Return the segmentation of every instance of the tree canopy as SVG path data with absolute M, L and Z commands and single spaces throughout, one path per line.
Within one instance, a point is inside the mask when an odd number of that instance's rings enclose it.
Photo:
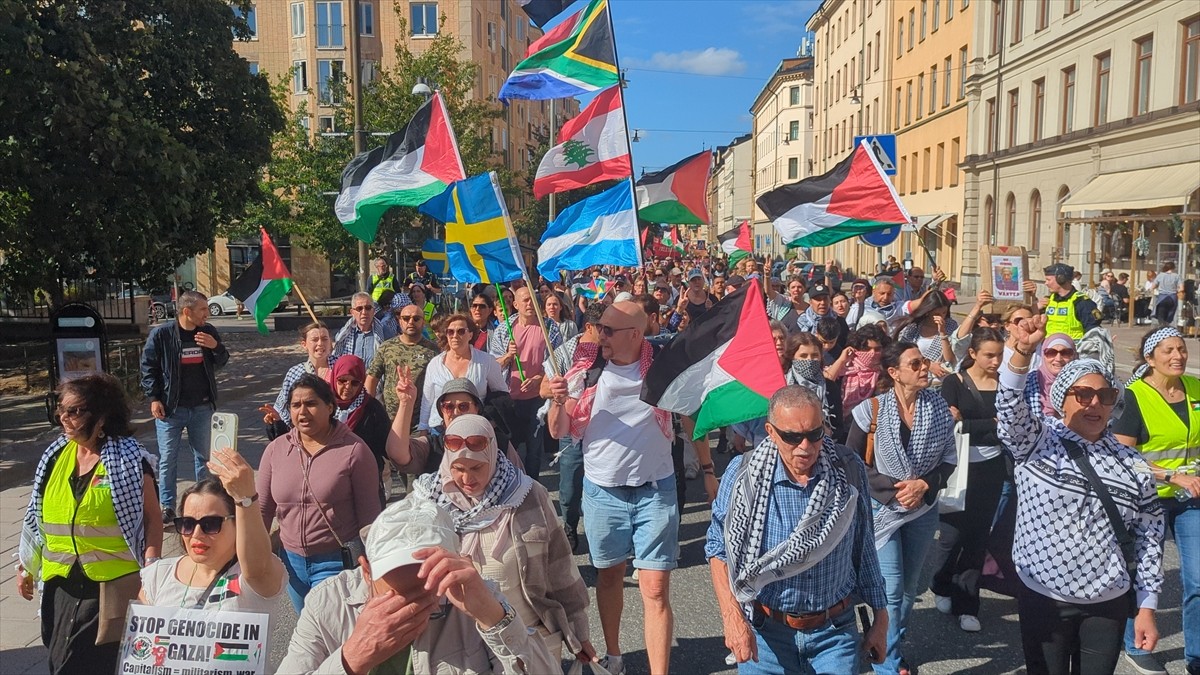
M 0 204 L 19 204 L 19 209 L 0 208 L 0 286 L 21 292 L 41 288 L 56 296 L 59 279 L 110 276 L 151 283 L 165 279 L 186 258 L 211 248 L 219 224 L 241 217 L 247 201 L 258 198 L 260 172 L 269 159 L 271 135 L 283 127 L 283 116 L 271 98 L 267 79 L 250 73 L 249 64 L 232 49 L 234 37 L 248 37 L 248 27 L 223 0 L 58 0 L 51 2 L 0 0 L 0 183 Z

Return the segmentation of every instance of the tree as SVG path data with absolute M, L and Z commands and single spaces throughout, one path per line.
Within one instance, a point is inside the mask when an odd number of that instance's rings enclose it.
M 17 199 L 24 208 L 0 218 L 0 287 L 27 292 L 41 287 L 60 301 L 60 280 L 88 276 L 130 279 L 151 285 L 164 280 L 186 258 L 211 248 L 219 224 L 240 217 L 247 202 L 260 197 L 257 180 L 270 156 L 270 135 L 282 127 L 283 116 L 271 98 L 266 79 L 249 73 L 249 64 L 231 48 L 234 36 L 249 37 L 248 27 L 223 0 L 56 0 L 52 2 L 0 0 L 0 64 L 0 114 L 6 123 L 0 139 L 0 204 Z

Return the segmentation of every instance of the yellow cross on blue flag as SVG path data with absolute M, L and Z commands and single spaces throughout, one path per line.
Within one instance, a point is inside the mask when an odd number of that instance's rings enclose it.
M 524 269 L 518 243 L 510 234 L 512 230 L 506 206 L 494 171 L 454 182 L 446 191 L 419 207 L 420 211 L 440 220 L 446 227 L 445 243 L 449 272 L 456 280 L 466 283 L 503 283 L 524 277 Z
M 426 261 L 429 271 L 438 276 L 443 276 L 447 274 L 447 262 L 445 242 L 437 239 L 427 238 L 422 247 L 421 258 Z

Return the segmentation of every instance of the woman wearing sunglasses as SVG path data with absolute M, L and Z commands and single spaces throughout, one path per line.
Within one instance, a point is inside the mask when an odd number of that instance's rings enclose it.
M 186 555 L 157 561 L 142 570 L 142 588 L 140 599 L 143 603 L 158 606 L 271 613 L 276 604 L 275 599 L 284 592 L 286 573 L 280 559 L 272 555 L 270 538 L 259 509 L 253 468 L 233 449 L 215 450 L 208 464 L 212 476 L 192 485 L 180 497 L 179 514 L 173 523 Z
M 1027 380 L 1024 395 L 1032 410 L 1051 417 L 1061 417 L 1060 413 L 1055 409 L 1050 399 L 1050 392 L 1059 374 L 1064 366 L 1078 358 L 1075 342 L 1070 336 L 1064 333 L 1056 333 L 1046 337 L 1036 353 L 1040 355 L 1036 368 L 1032 368 Z M 1011 334 L 1007 342 L 1009 349 L 1015 348 L 1016 344 L 1015 338 Z
M 1182 334 L 1174 326 L 1152 330 L 1143 337 L 1139 350 L 1140 364 L 1126 390 L 1124 414 L 1113 424 L 1113 432 L 1121 443 L 1139 450 L 1151 469 L 1158 484 L 1157 492 L 1168 526 L 1174 534 L 1181 561 L 1183 633 L 1186 637 L 1184 655 L 1189 674 L 1200 672 L 1200 476 L 1179 471 L 1200 464 L 1200 379 L 1185 374 L 1189 354 Z M 1162 669 L 1153 657 L 1134 645 L 1134 625 L 1128 624 L 1125 638 L 1126 657 L 1141 669 Z
M 162 525 L 153 472 L 158 460 L 133 438 L 131 411 L 121 384 L 110 375 L 96 373 L 61 384 L 57 416 L 63 432 L 44 452 L 38 464 L 21 535 L 16 580 L 19 594 L 26 600 L 33 600 L 37 581 L 42 583 L 40 611 L 42 640 L 49 652 L 50 673 L 115 672 L 123 625 L 105 624 L 100 613 L 109 598 L 126 602 L 137 596 L 139 567 L 158 556 L 162 545 Z M 117 608 L 119 616 L 124 617 L 123 604 Z
M 499 451 L 491 423 L 480 415 L 467 414 L 456 417 L 446 428 L 444 440 L 445 453 L 437 472 L 423 475 L 416 481 L 413 498 L 429 499 L 450 513 L 462 542 L 461 553 L 470 557 L 482 576 L 495 582 L 525 624 L 541 636 L 551 657 L 560 660 L 563 645 L 580 660 L 591 661 L 596 655 L 589 639 L 587 607 L 589 602 L 587 590 L 573 561 L 571 548 L 546 489 L 510 463 Z
M 929 388 L 930 363 L 915 343 L 900 341 L 890 344 L 883 350 L 880 386 L 887 391 L 860 403 L 853 412 L 846 445 L 863 456 L 867 466 L 874 514 L 875 542 L 886 587 L 889 621 L 886 659 L 873 667 L 879 675 L 893 675 L 913 672 L 899 649 L 915 599 L 922 592 L 921 573 L 938 524 L 937 493 L 944 487 L 957 459 L 953 431 L 953 419 L 944 398 Z
M 356 561 L 355 549 L 361 549 L 360 529 L 372 522 L 382 509 L 379 497 L 380 472 L 370 450 L 360 438 L 336 418 L 337 405 L 334 392 L 326 381 L 312 374 L 303 374 L 292 389 L 289 408 L 295 426 L 286 434 L 272 441 L 264 451 L 256 481 L 263 521 L 267 528 L 278 517 L 282 547 L 281 556 L 289 577 L 288 593 L 297 612 L 302 610 L 307 592 L 319 582 L 342 571 L 348 554 Z
M 1032 412 L 1023 394 L 1032 356 L 1044 337 L 1045 316 L 1038 316 L 1012 327 L 1014 347 L 1006 364 L 1001 367 L 998 400 L 998 435 L 1015 462 L 1015 479 L 1019 501 L 1013 557 L 1022 584 L 1018 596 L 1020 628 L 1028 673 L 1114 673 L 1128 617 L 1134 616 L 1133 646 L 1151 652 L 1158 640 L 1154 614 L 1163 581 L 1162 565 L 1164 521 L 1153 475 L 1137 472 L 1144 460 L 1137 451 L 1122 444 L 1109 429 L 1110 420 L 1121 418 L 1122 391 L 1117 379 L 1095 359 L 1073 360 L 1060 370 L 1048 397 L 1061 419 Z
M 455 314 L 446 318 L 442 334 L 447 344 L 447 349 L 433 358 L 426 366 L 418 428 L 426 430 L 443 425 L 442 415 L 434 404 L 440 396 L 443 388 L 450 380 L 461 378 L 470 380 L 483 399 L 490 392 L 500 391 L 509 392 L 508 381 L 495 357 L 473 346 L 475 325 L 467 315 Z
M 358 356 L 347 354 L 338 358 L 325 378 L 334 391 L 336 407 L 335 418 L 344 424 L 367 445 L 374 457 L 381 476 L 381 505 L 387 505 L 382 480 L 386 454 L 386 445 L 391 423 L 383 404 L 367 392 L 364 386 L 367 374 L 365 364 Z
M 958 324 L 950 315 L 951 303 L 944 293 L 938 290 L 932 290 L 923 296 L 917 309 L 897 327 L 893 337 L 896 341 L 913 343 L 917 345 L 922 355 L 931 362 L 930 371 L 934 379 L 938 382 L 952 371 L 957 361 L 954 355 L 950 336 L 956 332 Z

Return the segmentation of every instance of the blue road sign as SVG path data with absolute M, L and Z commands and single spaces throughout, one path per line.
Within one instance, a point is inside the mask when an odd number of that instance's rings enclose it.
M 896 225 L 886 229 L 860 235 L 861 242 L 871 246 L 880 247 L 886 246 L 894 242 L 899 236 L 901 232 L 901 225 Z
M 892 134 L 857 136 L 853 139 L 856 148 L 862 140 L 866 140 L 869 148 L 873 150 L 882 167 L 887 175 L 897 175 L 897 155 L 896 136 Z

